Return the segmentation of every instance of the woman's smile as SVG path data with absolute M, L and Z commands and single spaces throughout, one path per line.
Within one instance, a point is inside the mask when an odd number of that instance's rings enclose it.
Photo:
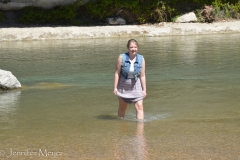
M 134 43 L 131 43 L 129 46 L 129 52 L 133 54 L 136 54 L 138 50 L 138 46 Z

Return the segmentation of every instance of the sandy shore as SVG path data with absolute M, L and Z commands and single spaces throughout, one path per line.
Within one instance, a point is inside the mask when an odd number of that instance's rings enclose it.
M 191 35 L 210 34 L 233 33 L 240 33 L 240 21 L 233 21 L 229 22 L 218 22 L 209 24 L 205 23 L 161 23 L 153 25 L 135 25 L 113 26 L 105 26 L 83 27 L 42 27 L 16 28 L 18 27 L 10 28 L 11 27 L 5 28 L 0 28 L 0 41 L 30 40 L 35 40 L 58 39 L 70 39 L 93 38 L 97 38 L 120 37 L 134 37 L 161 36 L 184 35 Z

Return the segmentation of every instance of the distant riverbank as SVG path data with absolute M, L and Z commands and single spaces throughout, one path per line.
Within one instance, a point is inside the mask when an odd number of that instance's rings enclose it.
M 80 27 L 71 26 L 67 27 L 49 27 L 45 26 L 39 27 L 22 27 L 20 28 L 16 27 L 12 27 L 0 28 L 0 41 L 5 41 L 28 40 L 36 40 L 59 39 L 71 39 L 94 38 L 99 38 L 122 37 L 145 37 L 162 36 L 185 35 L 192 35 L 211 34 L 234 33 L 240 33 L 240 21 L 230 21 L 228 22 L 202 23 L 161 23 L 152 25 L 134 25 L 112 26 L 102 26 Z

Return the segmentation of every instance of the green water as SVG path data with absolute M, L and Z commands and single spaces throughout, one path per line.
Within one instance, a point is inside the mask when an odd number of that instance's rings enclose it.
M 125 119 L 121 120 L 117 119 L 117 113 L 118 103 L 117 98 L 113 94 L 113 77 L 116 61 L 119 54 L 126 51 L 127 38 L 68 40 L 28 41 L 0 42 L 0 69 L 11 71 L 19 80 L 23 86 L 22 90 L 0 92 L 0 159 L 57 159 L 70 160 L 75 159 L 90 160 L 170 160 L 175 159 L 224 160 L 228 159 L 235 160 L 240 159 L 240 75 L 240 43 L 239 34 L 224 34 L 222 35 L 184 36 L 162 37 L 151 37 L 137 38 L 140 45 L 139 51 L 146 58 L 147 97 L 144 101 L 145 115 L 145 123 L 138 123 L 135 119 L 135 111 L 132 104 L 128 107 Z

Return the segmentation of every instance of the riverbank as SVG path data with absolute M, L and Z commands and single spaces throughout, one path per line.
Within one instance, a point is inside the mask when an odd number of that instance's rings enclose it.
M 162 36 L 185 35 L 192 35 L 211 34 L 234 33 L 240 33 L 240 21 L 232 21 L 228 22 L 203 23 L 161 23 L 153 25 L 135 25 L 113 26 L 103 26 L 81 27 L 77 27 L 73 26 L 67 27 L 49 27 L 45 26 L 39 27 L 17 27 L 9 28 L 11 27 L 4 28 L 0 28 L 0 41 L 5 41 L 28 40 L 36 40 L 59 39 L 71 39 L 94 38 L 99 38 L 122 37 L 145 37 Z

